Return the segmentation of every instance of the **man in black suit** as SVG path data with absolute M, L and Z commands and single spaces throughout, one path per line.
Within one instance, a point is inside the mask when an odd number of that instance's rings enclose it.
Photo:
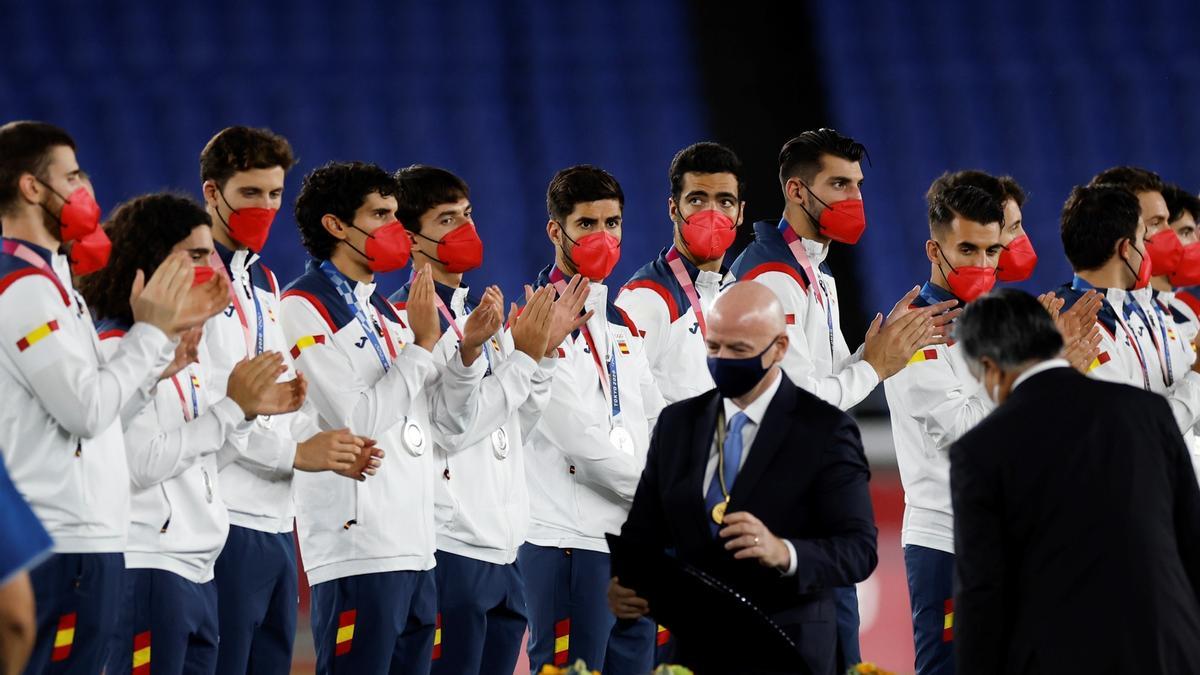
M 1163 396 L 1082 376 L 1058 356 L 1063 344 L 1051 318 L 1034 297 L 1010 288 L 974 301 L 958 320 L 957 335 L 971 368 L 999 408 L 950 448 L 956 558 L 955 637 L 957 667 L 961 673 L 1200 673 L 1200 495 L 1185 444 Z
M 707 318 L 708 365 L 718 389 L 668 407 L 661 413 L 630 514 L 622 529 L 621 538 L 653 551 L 671 550 L 676 557 L 727 583 L 752 601 L 793 639 L 808 670 L 823 675 L 852 664 L 837 664 L 835 588 L 863 581 L 876 567 L 876 530 L 868 489 L 869 472 L 856 425 L 845 413 L 792 384 L 778 367 L 789 346 L 783 312 L 772 291 L 754 281 L 734 284 L 715 302 Z M 700 644 L 677 632 L 677 661 L 705 673 L 756 670 L 754 650 L 735 644 Z M 619 618 L 630 619 L 654 612 L 644 600 L 614 577 L 609 592 L 610 606 Z

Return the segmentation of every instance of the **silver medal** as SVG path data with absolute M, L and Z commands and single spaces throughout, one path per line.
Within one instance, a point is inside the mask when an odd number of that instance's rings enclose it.
M 411 420 L 406 420 L 403 427 L 402 436 L 405 444 L 410 453 L 416 456 L 420 456 L 425 450 L 425 436 L 422 430 L 417 423 Z
M 634 446 L 632 437 L 628 431 L 621 426 L 615 426 L 610 432 L 610 442 L 621 451 L 629 455 L 634 455 Z
M 508 456 L 509 443 L 506 430 L 501 426 L 491 434 L 491 439 L 496 457 L 500 459 L 504 459 Z

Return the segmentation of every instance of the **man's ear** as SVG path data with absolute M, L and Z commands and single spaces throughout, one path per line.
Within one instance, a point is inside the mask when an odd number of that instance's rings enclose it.
M 18 188 L 20 195 L 29 203 L 35 205 L 42 202 L 46 190 L 39 180 L 32 173 L 24 173 L 18 179 Z
M 790 177 L 785 184 L 785 197 L 788 202 L 797 203 L 807 209 L 808 207 L 808 191 L 806 190 L 802 180 L 798 177 Z
M 787 353 L 790 342 L 786 331 L 776 340 L 776 349 L 778 357 L 777 363 L 781 364 Z
M 559 244 L 561 228 L 560 224 L 554 220 L 549 220 L 547 223 L 546 230 L 549 240 L 555 244 Z
M 331 214 L 325 214 L 320 221 L 322 225 L 330 235 L 339 240 L 346 241 L 348 234 L 347 229 L 337 217 Z
M 218 187 L 215 181 L 210 179 L 203 182 L 202 187 L 202 192 L 204 199 L 206 205 L 215 208 L 217 207 L 218 195 Z
M 667 204 L 668 206 L 668 215 L 669 219 L 673 222 L 677 221 L 678 211 L 678 207 L 673 197 L 669 196 Z
M 737 217 L 735 223 L 735 228 L 740 226 L 744 223 L 744 218 L 746 202 L 742 200 L 739 204 L 739 209 Z
M 925 249 L 927 258 L 930 263 L 936 264 L 940 262 L 938 254 L 939 248 L 939 243 L 932 239 L 926 241 Z

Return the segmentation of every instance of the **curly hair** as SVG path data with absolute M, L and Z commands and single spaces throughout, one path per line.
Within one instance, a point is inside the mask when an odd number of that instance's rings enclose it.
M 241 126 L 224 128 L 208 141 L 200 155 L 200 173 L 202 181 L 213 180 L 224 190 L 225 183 L 238 172 L 256 169 L 267 169 L 279 166 L 288 172 L 296 162 L 291 146 L 285 138 L 267 129 L 260 129 Z
M 399 191 L 395 178 L 376 164 L 361 162 L 330 162 L 314 170 L 304 177 L 302 186 L 296 201 L 294 212 L 304 247 L 316 260 L 326 260 L 331 257 L 338 240 L 323 227 L 321 220 L 326 215 L 333 215 L 347 225 L 353 223 L 354 214 L 365 202 L 368 195 L 376 193 L 384 197 L 395 197 Z
M 113 319 L 131 323 L 133 319 L 129 299 L 137 269 L 143 270 L 147 279 L 166 258 L 174 246 L 188 237 L 197 226 L 211 226 L 211 220 L 203 207 L 190 197 L 169 193 L 155 193 L 134 198 L 118 206 L 103 226 L 112 242 L 112 253 L 107 267 L 82 278 L 79 289 L 96 319 Z

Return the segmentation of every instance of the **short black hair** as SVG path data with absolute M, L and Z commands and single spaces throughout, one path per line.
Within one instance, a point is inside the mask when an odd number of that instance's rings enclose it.
M 1055 358 L 1060 354 L 1064 344 L 1063 339 L 1048 311 L 1031 295 L 1016 288 L 1003 288 L 991 292 L 966 305 L 962 315 L 956 320 L 954 332 L 969 361 L 976 363 L 986 356 L 1003 369 L 1007 370 L 1027 363 Z
M 462 199 L 469 199 L 470 192 L 467 183 L 461 178 L 449 171 L 435 167 L 415 164 L 397 171 L 393 176 L 397 184 L 398 218 L 410 232 L 418 233 L 420 229 L 420 217 L 430 209 L 442 204 L 454 203 Z
M 1095 176 L 1088 185 L 1092 186 L 1106 184 L 1118 185 L 1128 190 L 1134 194 L 1157 191 L 1161 193 L 1164 188 L 1164 183 L 1158 174 L 1143 168 L 1131 166 L 1119 166 L 1104 170 Z
M 737 181 L 737 196 L 739 201 L 745 201 L 745 175 L 742 162 L 732 150 L 716 142 L 698 142 L 679 151 L 672 160 L 669 170 L 671 197 L 678 203 L 682 193 L 684 174 L 689 173 L 713 174 L 720 173 L 731 173 Z
M 979 170 L 962 170 L 954 172 L 946 172 L 934 180 L 926 194 L 927 203 L 931 204 L 936 194 L 947 189 L 960 185 L 969 185 L 984 190 L 1003 206 L 1004 202 L 1010 199 L 1014 201 L 1018 207 L 1023 207 L 1026 200 L 1026 194 L 1013 177 L 1009 176 L 1003 176 L 997 177 Z
M 112 243 L 112 252 L 108 263 L 104 268 L 81 278 L 80 291 L 94 315 L 101 319 L 114 319 L 132 323 L 132 317 L 129 299 L 137 270 L 142 270 L 147 280 L 167 257 L 174 246 L 188 237 L 196 226 L 212 224 L 204 207 L 188 196 L 166 192 L 139 196 L 118 206 L 103 226 Z
M 822 167 L 822 156 L 830 155 L 854 162 L 859 162 L 866 153 L 865 147 L 860 143 L 830 128 L 806 131 L 786 142 L 781 149 L 778 159 L 780 184 L 785 184 L 790 178 L 798 177 L 807 184 L 811 184 Z
M 1114 254 L 1114 247 L 1123 239 L 1133 240 L 1136 236 L 1140 213 L 1140 205 L 1133 193 L 1122 185 L 1102 184 L 1075 187 L 1066 201 L 1061 214 L 1061 236 L 1064 250 L 1074 270 L 1079 271 L 1096 269 L 1104 265 Z
M 930 199 L 928 212 L 930 231 L 934 235 L 945 232 L 955 217 L 962 217 L 986 225 L 994 222 L 1003 227 L 1003 210 L 1000 203 L 991 194 L 980 188 L 965 184 L 954 186 L 933 194 Z
M 278 166 L 288 171 L 295 165 L 296 160 L 289 142 L 283 137 L 267 129 L 238 126 L 224 128 L 210 139 L 200 154 L 200 173 L 202 181 L 214 180 L 221 190 L 227 181 L 238 172 L 256 169 L 269 169 Z
M 11 213 L 18 199 L 20 177 L 26 173 L 39 176 L 44 172 L 49 162 L 51 150 L 59 146 L 65 146 L 75 150 L 76 146 L 72 137 L 64 130 L 54 125 L 38 121 L 13 121 L 0 126 L 0 216 Z
M 1169 218 L 1168 222 L 1172 223 L 1180 219 L 1185 212 L 1190 213 L 1193 219 L 1200 219 L 1200 198 L 1173 184 L 1164 185 L 1162 193 L 1169 212 Z
M 378 165 L 361 162 L 330 162 L 314 170 L 304 177 L 301 189 L 296 201 L 294 213 L 304 247 L 317 260 L 328 260 L 339 241 L 323 227 L 321 220 L 327 214 L 333 215 L 347 225 L 351 225 L 356 211 L 363 205 L 370 194 L 377 193 L 384 197 L 397 195 L 397 186 L 394 178 Z
M 569 216 L 577 204 L 612 199 L 617 200 L 622 210 L 624 206 L 624 195 L 619 183 L 609 172 L 592 165 L 578 165 L 559 170 L 549 183 L 546 199 L 548 214 L 551 219 L 564 224 L 564 220 Z

